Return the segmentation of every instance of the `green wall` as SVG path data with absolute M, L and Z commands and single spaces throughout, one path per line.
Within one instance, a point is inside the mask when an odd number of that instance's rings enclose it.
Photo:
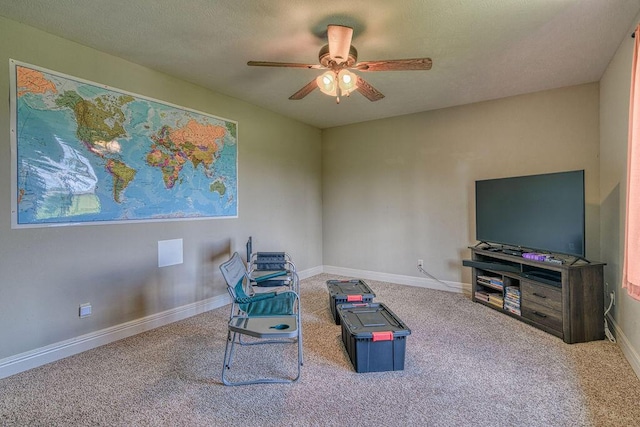
M 629 37 L 623 40 L 601 80 L 600 89 L 601 104 L 600 109 L 600 155 L 601 169 L 600 192 L 601 220 L 601 244 L 602 260 L 608 263 L 605 269 L 605 306 L 609 306 L 609 294 L 615 291 L 615 304 L 609 313 L 610 327 L 615 333 L 619 344 L 636 373 L 640 376 L 640 302 L 629 297 L 621 287 L 624 250 L 628 136 L 630 87 L 634 40 Z M 640 18 L 639 14 L 635 20 L 634 28 L 629 29 L 628 34 L 632 33 Z
M 0 92 L 0 133 L 0 268 L 0 363 L 21 354 L 104 330 L 228 294 L 218 270 L 219 263 L 237 249 L 243 255 L 247 237 L 253 236 L 255 250 L 285 250 L 293 256 L 299 270 L 316 268 L 322 264 L 321 185 L 321 132 L 317 129 L 254 106 L 0 17 Z M 239 218 L 227 219 L 23 229 L 11 229 L 11 162 L 9 108 L 9 58 L 236 121 L 239 131 Z M 184 264 L 158 268 L 158 240 L 184 239 Z M 78 315 L 79 304 L 86 302 L 93 304 L 93 315 L 82 320 Z
M 475 180 L 585 169 L 587 242 L 586 256 L 595 260 L 599 259 L 599 164 L 598 83 L 593 83 L 473 104 L 323 130 L 323 259 L 325 265 L 386 273 L 406 277 L 425 277 L 416 269 L 417 259 L 423 259 L 426 270 L 439 279 L 459 283 L 471 283 L 470 269 L 462 267 L 461 260 L 470 256 L 467 246 L 475 243 Z

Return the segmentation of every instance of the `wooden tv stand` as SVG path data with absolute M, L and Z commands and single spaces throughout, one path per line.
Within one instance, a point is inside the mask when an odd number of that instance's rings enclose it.
M 561 338 L 565 343 L 578 343 L 604 339 L 604 304 L 603 273 L 604 263 L 579 261 L 574 264 L 560 264 L 526 259 L 522 257 L 470 246 L 472 254 L 471 266 L 472 270 L 472 300 L 487 306 Z M 500 306 L 500 292 L 504 302 L 507 286 L 520 291 L 520 312 Z M 482 300 L 483 294 L 494 294 L 490 302 Z

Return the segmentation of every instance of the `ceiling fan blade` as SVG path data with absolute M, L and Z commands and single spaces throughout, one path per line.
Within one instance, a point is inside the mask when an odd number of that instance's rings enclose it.
M 375 61 L 366 61 L 360 62 L 354 65 L 353 68 L 362 71 L 396 71 L 419 70 L 430 70 L 432 67 L 432 62 L 431 58 L 416 58 L 412 59 L 389 60 Z
M 348 61 L 349 54 L 353 32 L 351 27 L 336 25 L 328 25 L 327 32 L 330 58 L 334 60 L 338 64 Z
M 248 61 L 247 64 L 249 66 L 255 66 L 278 67 L 288 67 L 295 68 L 316 69 L 322 69 L 327 68 L 319 64 L 312 64 L 290 63 L 279 62 L 261 61 Z
M 359 75 L 357 78 L 357 86 L 356 90 L 366 97 L 368 99 L 373 102 L 373 101 L 377 101 L 385 97 L 384 95 L 363 79 Z
M 291 100 L 299 100 L 303 98 L 313 91 L 314 89 L 318 87 L 317 84 L 316 79 L 314 79 L 288 98 Z

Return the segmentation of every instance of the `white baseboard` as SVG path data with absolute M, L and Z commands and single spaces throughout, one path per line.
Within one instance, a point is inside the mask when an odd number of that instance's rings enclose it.
M 60 342 L 12 356 L 0 360 L 0 379 L 88 350 L 196 315 L 229 304 L 230 300 L 228 295 L 222 295 L 176 308 Z M 463 290 L 470 290 L 470 285 L 458 282 L 442 281 L 431 279 L 331 266 L 319 266 L 298 272 L 301 280 L 323 273 L 366 279 L 454 292 L 459 292 Z M 636 374 L 640 379 L 640 356 L 621 329 L 611 317 L 607 316 L 609 323 L 613 326 L 618 344 Z
M 5 358 L 0 360 L 0 379 L 88 350 L 165 325 L 226 305 L 230 303 L 230 297 L 225 294 L 152 315 L 60 342 Z
M 8 357 L 0 360 L 0 379 L 88 350 L 165 325 L 229 304 L 231 301 L 229 295 L 225 294 L 169 310 L 91 333 Z M 300 279 L 305 279 L 324 272 L 322 266 L 312 268 L 298 272 Z
M 318 266 L 316 267 L 315 267 L 298 272 L 298 276 L 300 280 L 306 279 L 313 276 L 323 273 L 323 266 Z
M 339 275 L 343 276 L 388 282 L 398 284 L 420 287 L 459 293 L 463 291 L 470 291 L 471 285 L 458 282 L 447 281 L 443 281 L 427 278 L 423 278 L 411 276 L 393 274 L 339 267 L 325 265 L 323 269 L 324 273 Z
M 627 360 L 634 371 L 639 379 L 640 377 L 640 356 L 636 350 L 632 345 L 622 330 L 618 325 L 613 318 L 607 315 L 607 320 L 610 325 L 613 325 L 616 340 Z
M 231 303 L 229 296 L 225 294 L 176 308 L 94 332 L 8 357 L 0 360 L 0 379 L 40 366 L 125 338 L 163 326 Z M 298 275 L 301 280 L 323 273 L 333 274 L 421 287 L 457 292 L 470 285 L 452 282 L 443 282 L 450 284 L 450 288 L 435 280 L 406 276 L 329 266 L 319 266 L 300 271 Z

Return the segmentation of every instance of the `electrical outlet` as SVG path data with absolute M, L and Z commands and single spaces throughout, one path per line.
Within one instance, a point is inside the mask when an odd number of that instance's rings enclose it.
M 422 259 L 418 259 L 417 263 L 418 267 L 422 267 L 424 263 L 424 260 Z
M 92 312 L 92 307 L 90 303 L 85 303 L 80 305 L 79 310 L 79 317 L 82 318 L 90 316 Z

